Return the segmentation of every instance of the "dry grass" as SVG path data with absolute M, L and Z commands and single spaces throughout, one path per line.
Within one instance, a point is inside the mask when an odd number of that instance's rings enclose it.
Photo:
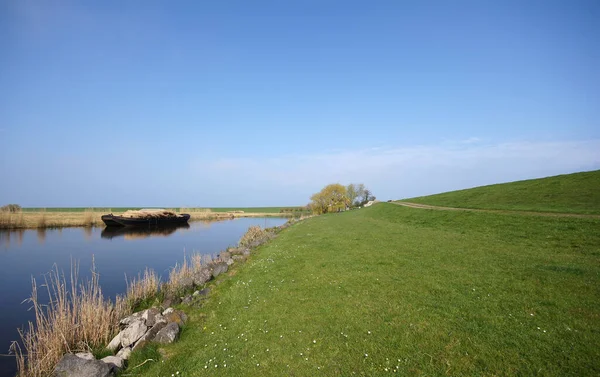
M 79 283 L 78 272 L 78 265 L 73 262 L 69 284 L 63 273 L 59 272 L 57 267 L 46 276 L 42 287 L 46 288 L 49 303 L 44 305 L 45 299 L 41 300 L 38 295 L 38 286 L 36 280 L 32 278 L 32 295 L 27 301 L 32 304 L 32 309 L 35 314 L 35 324 L 29 321 L 27 330 L 20 331 L 23 349 L 17 343 L 13 343 L 13 350 L 17 355 L 18 377 L 40 377 L 50 375 L 53 369 L 62 356 L 68 352 L 88 350 L 98 348 L 107 343 L 118 328 L 118 319 L 127 314 L 121 305 L 115 305 L 108 300 L 104 299 L 99 283 L 99 277 L 92 265 L 92 278 L 84 283 Z
M 207 208 L 190 208 L 182 207 L 180 208 L 179 209 L 179 213 L 185 213 L 189 214 L 196 213 L 211 213 L 212 211 L 211 209 Z
M 14 213 L 6 211 L 0 211 L 0 228 L 25 228 L 25 223 L 24 216 L 23 212 Z
M 128 281 L 126 277 L 127 287 L 127 293 L 125 299 L 125 303 L 131 310 L 142 302 L 150 299 L 154 297 L 158 294 L 160 287 L 160 279 L 153 269 L 146 268 L 143 274 L 138 274 L 138 276 L 130 281 Z
M 169 281 L 162 286 L 161 288 L 165 295 L 177 295 L 193 284 L 193 276 L 200 271 L 203 266 L 208 264 L 213 260 L 209 255 L 193 254 L 190 258 L 184 257 L 182 264 L 176 264 L 169 273 Z
M 84 226 L 89 227 L 97 226 L 96 225 L 96 223 L 98 219 L 99 218 L 95 216 L 94 209 L 90 208 L 84 211 L 84 215 L 83 220 Z
M 125 212 L 120 216 L 131 218 L 142 218 L 146 219 L 161 218 L 169 218 L 176 217 L 177 215 L 174 210 L 129 210 Z
M 70 227 L 86 227 L 102 225 L 101 214 L 90 210 L 83 212 L 47 212 L 43 211 L 37 212 L 23 212 L 15 214 L 0 212 L 0 228 L 5 229 L 49 228 Z
M 239 242 L 239 246 L 249 247 L 258 245 L 271 237 L 272 233 L 258 226 L 251 226 L 248 230 L 242 237 Z

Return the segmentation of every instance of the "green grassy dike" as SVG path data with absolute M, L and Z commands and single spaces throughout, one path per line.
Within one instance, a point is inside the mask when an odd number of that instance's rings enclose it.
M 258 248 L 247 262 L 236 267 L 213 285 L 211 295 L 201 308 L 184 307 L 191 317 L 178 342 L 165 348 L 168 358 L 131 369 L 147 359 L 157 360 L 156 348 L 151 348 L 133 357 L 126 375 L 170 376 L 179 372 L 178 376 L 374 376 L 392 374 L 412 376 L 573 376 L 598 375 L 600 370 L 600 222 L 596 219 L 549 217 L 507 214 L 421 210 L 381 203 L 369 208 L 307 219 L 281 232 L 277 238 Z
M 422 204 L 461 208 L 528 211 L 585 214 L 600 214 L 600 170 L 561 175 L 543 178 L 491 185 L 421 197 L 406 199 L 405 201 Z

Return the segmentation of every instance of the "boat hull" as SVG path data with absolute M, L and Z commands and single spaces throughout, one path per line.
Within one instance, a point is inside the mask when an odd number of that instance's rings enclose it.
M 182 224 L 186 224 L 191 216 L 188 214 L 182 214 L 177 216 L 161 218 L 157 217 L 143 218 L 133 218 L 110 215 L 106 215 L 102 216 L 102 219 L 107 226 L 112 227 L 128 227 L 133 226 L 137 227 L 142 226 L 169 226 Z
M 119 227 L 124 226 L 119 223 L 113 220 L 114 216 L 111 214 L 109 215 L 105 215 L 101 216 L 102 221 L 109 227 Z

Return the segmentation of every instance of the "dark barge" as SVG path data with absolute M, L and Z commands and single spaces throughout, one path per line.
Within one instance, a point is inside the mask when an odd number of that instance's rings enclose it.
M 153 210 L 151 211 L 129 211 L 120 216 L 111 214 L 105 215 L 101 217 L 107 227 L 127 227 L 132 226 L 136 227 L 143 226 L 172 226 L 186 224 L 190 218 L 190 214 L 175 214 L 174 212 L 166 211 Z

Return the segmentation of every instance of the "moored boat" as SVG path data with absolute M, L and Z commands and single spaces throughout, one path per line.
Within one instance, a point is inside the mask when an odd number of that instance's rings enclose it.
M 159 210 L 142 210 L 138 211 L 127 211 L 121 216 L 110 214 L 101 217 L 107 227 L 140 226 L 168 226 L 182 224 L 186 224 L 191 216 L 188 214 L 177 214 L 171 211 Z

